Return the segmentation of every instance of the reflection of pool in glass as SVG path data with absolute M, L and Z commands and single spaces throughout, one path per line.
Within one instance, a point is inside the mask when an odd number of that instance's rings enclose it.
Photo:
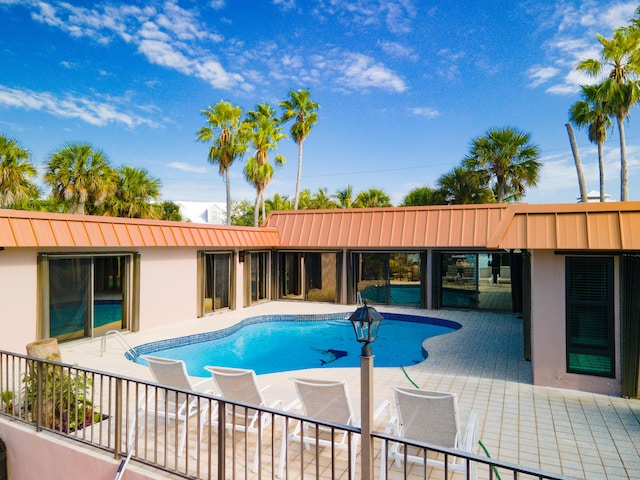
M 395 284 L 369 285 L 365 287 L 361 294 L 363 298 L 375 303 L 385 303 L 393 305 L 403 305 L 420 307 L 421 303 L 421 286 L 419 282 L 412 284 Z M 387 294 L 391 297 L 387 300 Z
M 74 304 L 66 305 L 52 306 L 50 310 L 50 336 L 55 337 L 69 334 L 80 331 L 84 331 L 85 327 L 85 305 Z M 105 325 L 115 322 L 121 322 L 122 318 L 122 300 L 99 300 L 94 303 L 94 328 L 98 328 Z
M 136 354 L 147 354 L 184 360 L 191 375 L 205 376 L 204 365 L 212 365 L 253 369 L 259 374 L 313 368 L 358 367 L 361 345 L 356 342 L 352 325 L 347 319 L 350 314 L 344 314 L 299 316 L 288 315 L 257 317 L 248 319 L 229 329 L 145 344 L 135 348 Z M 373 347 L 376 367 L 404 366 L 422 362 L 426 356 L 421 345 L 424 339 L 457 330 L 462 327 L 458 323 L 446 320 L 382 312 L 384 319 L 380 327 L 378 338 Z M 143 364 L 143 359 L 136 359 Z

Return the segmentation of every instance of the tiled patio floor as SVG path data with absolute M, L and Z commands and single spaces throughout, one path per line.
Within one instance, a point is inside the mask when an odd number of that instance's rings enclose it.
M 640 400 L 628 399 L 561 389 L 533 386 L 530 364 L 523 359 L 522 321 L 512 315 L 482 312 L 432 311 L 379 306 L 380 312 L 414 313 L 457 321 L 464 327 L 455 332 L 430 339 L 424 344 L 430 355 L 424 362 L 406 369 L 410 378 L 422 388 L 455 392 L 459 398 L 461 421 L 464 425 L 471 410 L 477 412 L 479 437 L 486 446 L 492 457 L 502 460 L 570 478 L 595 479 L 640 479 Z M 297 302 L 270 302 L 239 311 L 232 311 L 141 332 L 124 334 L 126 341 L 133 346 L 159 339 L 224 328 L 250 316 L 276 314 L 346 312 L 352 311 L 355 307 Z M 151 378 L 147 369 L 124 359 L 122 346 L 113 337 L 107 341 L 107 352 L 101 357 L 99 340 L 72 342 L 61 346 L 63 361 L 83 366 L 145 379 Z M 375 396 L 393 400 L 391 385 L 411 386 L 401 368 L 375 368 Z M 355 404 L 359 395 L 359 370 L 354 368 L 341 369 L 317 369 L 305 371 L 303 376 L 317 378 L 347 379 Z M 297 373 L 286 372 L 260 376 L 260 383 L 293 387 L 289 378 Z

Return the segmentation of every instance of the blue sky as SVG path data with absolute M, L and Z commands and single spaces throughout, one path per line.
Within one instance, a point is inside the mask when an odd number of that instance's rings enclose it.
M 396 205 L 414 187 L 435 185 L 439 177 L 461 163 L 472 140 L 491 128 L 510 126 L 531 133 L 531 141 L 540 147 L 543 169 L 539 187 L 531 189 L 524 200 L 531 203 L 574 202 L 580 193 L 565 126 L 570 105 L 579 99 L 579 85 L 590 81 L 573 69 L 579 60 L 599 56 L 596 32 L 610 37 L 613 27 L 626 25 L 638 2 L 613 1 L 547 0 L 438 1 L 416 0 L 243 0 L 111 2 L 0 0 L 0 131 L 28 148 L 40 169 L 45 165 L 49 154 L 67 142 L 88 142 L 105 152 L 113 165 L 141 166 L 162 182 L 162 198 L 177 201 L 225 201 L 224 181 L 207 159 L 208 146 L 195 141 L 196 130 L 205 123 L 200 111 L 224 99 L 247 110 L 264 101 L 276 105 L 291 89 L 308 88 L 320 106 L 318 123 L 304 144 L 303 189 L 327 188 L 330 194 L 351 184 L 356 192 L 373 187 L 385 189 Z M 287 138 L 276 151 L 287 157 L 287 165 L 278 171 L 265 193 L 294 196 L 298 146 Z M 634 109 L 627 130 L 631 200 L 640 200 L 640 125 Z M 606 145 L 607 194 L 620 199 L 618 135 L 614 128 Z M 596 147 L 588 142 L 585 131 L 576 131 L 590 191 L 598 188 Z M 243 177 L 241 160 L 231 168 L 232 199 L 254 201 L 254 191 Z

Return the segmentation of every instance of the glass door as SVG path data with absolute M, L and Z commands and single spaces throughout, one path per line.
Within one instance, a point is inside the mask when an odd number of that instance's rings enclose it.
M 43 316 L 49 336 L 54 337 L 61 341 L 94 336 L 102 334 L 109 330 L 119 330 L 127 327 L 127 286 L 128 256 L 82 256 L 78 257 L 54 257 L 48 258 L 45 281 L 48 301 Z

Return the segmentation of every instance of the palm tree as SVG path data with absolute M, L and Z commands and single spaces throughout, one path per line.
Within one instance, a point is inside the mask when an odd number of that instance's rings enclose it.
M 272 198 L 265 201 L 267 210 L 267 212 L 274 211 L 292 210 L 293 204 L 291 200 L 286 196 L 281 196 L 278 192 Z
M 338 202 L 339 208 L 351 208 L 353 203 L 353 189 L 351 185 L 347 185 L 344 189 L 337 191 L 333 196 Z
M 446 204 L 440 190 L 425 186 L 423 187 L 419 187 L 412 190 L 406 195 L 400 206 L 416 206 L 439 205 Z
M 165 200 L 158 205 L 159 214 L 158 218 L 162 220 L 178 221 L 182 221 L 184 220 L 180 212 L 180 206 L 173 201 Z
M 275 116 L 275 110 L 268 104 L 257 104 L 256 110 L 248 112 L 245 121 L 248 137 L 255 151 L 253 156 L 248 159 L 244 169 L 245 177 L 256 189 L 256 198 L 254 212 L 254 226 L 258 227 L 259 207 L 262 203 L 262 217 L 264 220 L 266 213 L 264 195 L 264 191 L 273 176 L 274 171 L 273 167 L 269 162 L 269 151 L 274 150 L 282 139 L 286 138 L 286 134 L 282 133 L 282 126 L 279 118 Z M 276 165 L 281 166 L 287 161 L 284 156 L 278 154 L 274 156 Z
M 312 128 L 317 123 L 317 112 L 319 105 L 311 100 L 309 90 L 297 90 L 289 89 L 289 98 L 280 102 L 279 106 L 283 109 L 283 114 L 282 121 L 285 122 L 295 118 L 295 122 L 291 127 L 290 132 L 292 137 L 298 145 L 298 165 L 296 187 L 294 203 L 294 210 L 298 210 L 302 170 L 302 161 L 303 143 L 309 134 Z
M 439 189 L 437 194 L 442 200 L 444 204 L 452 204 L 456 205 L 467 204 L 478 204 L 495 203 L 495 197 L 494 193 L 491 189 L 486 187 L 484 183 L 479 181 L 477 173 L 469 170 L 462 166 L 458 166 L 451 171 L 441 176 L 437 182 Z
M 354 207 L 359 208 L 391 207 L 392 205 L 389 196 L 381 189 L 371 188 L 368 190 L 359 192 L 353 204 Z
M 23 204 L 38 198 L 39 194 L 38 188 L 30 179 L 37 173 L 37 169 L 30 161 L 30 152 L 19 145 L 16 139 L 6 137 L 0 134 L 0 208 L 9 208 L 18 204 Z
M 500 129 L 490 129 L 484 135 L 473 140 L 469 154 L 464 161 L 464 167 L 475 172 L 479 181 L 495 181 L 497 203 L 503 203 L 510 194 L 517 198 L 523 197 L 527 186 L 535 186 L 539 179 L 541 164 L 539 160 L 539 149 L 536 145 L 529 143 L 530 135 L 512 128 L 508 127 Z
M 110 196 L 104 204 L 104 211 L 107 215 L 131 218 L 158 218 L 162 213 L 154 203 L 160 195 L 160 181 L 149 176 L 147 170 L 130 166 L 123 166 L 118 171 L 118 184 L 114 195 Z
M 329 191 L 325 188 L 319 188 L 317 193 L 313 195 L 309 209 L 334 209 L 338 207 L 336 203 L 327 192 Z
M 84 143 L 71 143 L 52 153 L 50 157 L 44 177 L 45 182 L 52 187 L 54 199 L 63 203 L 67 212 L 79 214 L 85 214 L 86 210 L 97 207 L 115 192 L 118 177 L 116 172 L 109 164 L 105 155 L 99 150 L 95 150 L 91 145 Z
M 570 109 L 569 116 L 572 123 L 579 127 L 588 127 L 588 137 L 591 142 L 597 144 L 598 149 L 600 192 L 600 201 L 605 202 L 605 183 L 604 160 L 604 152 L 603 145 L 607 138 L 607 131 L 611 126 L 611 120 L 607 112 L 607 108 L 606 103 L 602 101 L 602 96 L 599 91 L 600 85 L 581 86 L 583 100 L 576 102 Z
M 564 123 L 567 130 L 570 141 L 570 144 L 572 151 L 577 172 L 581 202 L 586 203 L 588 200 L 588 196 L 584 174 L 581 159 L 574 132 L 571 123 Z
M 624 122 L 627 117 L 632 106 L 636 104 L 640 96 L 640 89 L 637 84 L 640 71 L 640 51 L 639 47 L 640 31 L 636 27 L 630 28 L 620 28 L 613 31 L 613 38 L 608 39 L 598 33 L 597 38 L 602 48 L 600 59 L 587 59 L 578 64 L 577 69 L 597 78 L 604 73 L 607 77 L 598 88 L 598 101 L 605 105 L 609 114 L 616 116 L 620 141 L 621 169 L 621 201 L 628 201 L 628 171 Z
M 222 100 L 214 106 L 200 112 L 205 116 L 207 124 L 199 129 L 196 139 L 200 141 L 212 143 L 208 156 L 208 161 L 213 164 L 218 163 L 219 173 L 226 180 L 227 226 L 231 224 L 231 194 L 229 170 L 234 161 L 247 151 L 247 137 L 241 121 L 242 109 L 238 106 L 233 106 L 228 102 Z

